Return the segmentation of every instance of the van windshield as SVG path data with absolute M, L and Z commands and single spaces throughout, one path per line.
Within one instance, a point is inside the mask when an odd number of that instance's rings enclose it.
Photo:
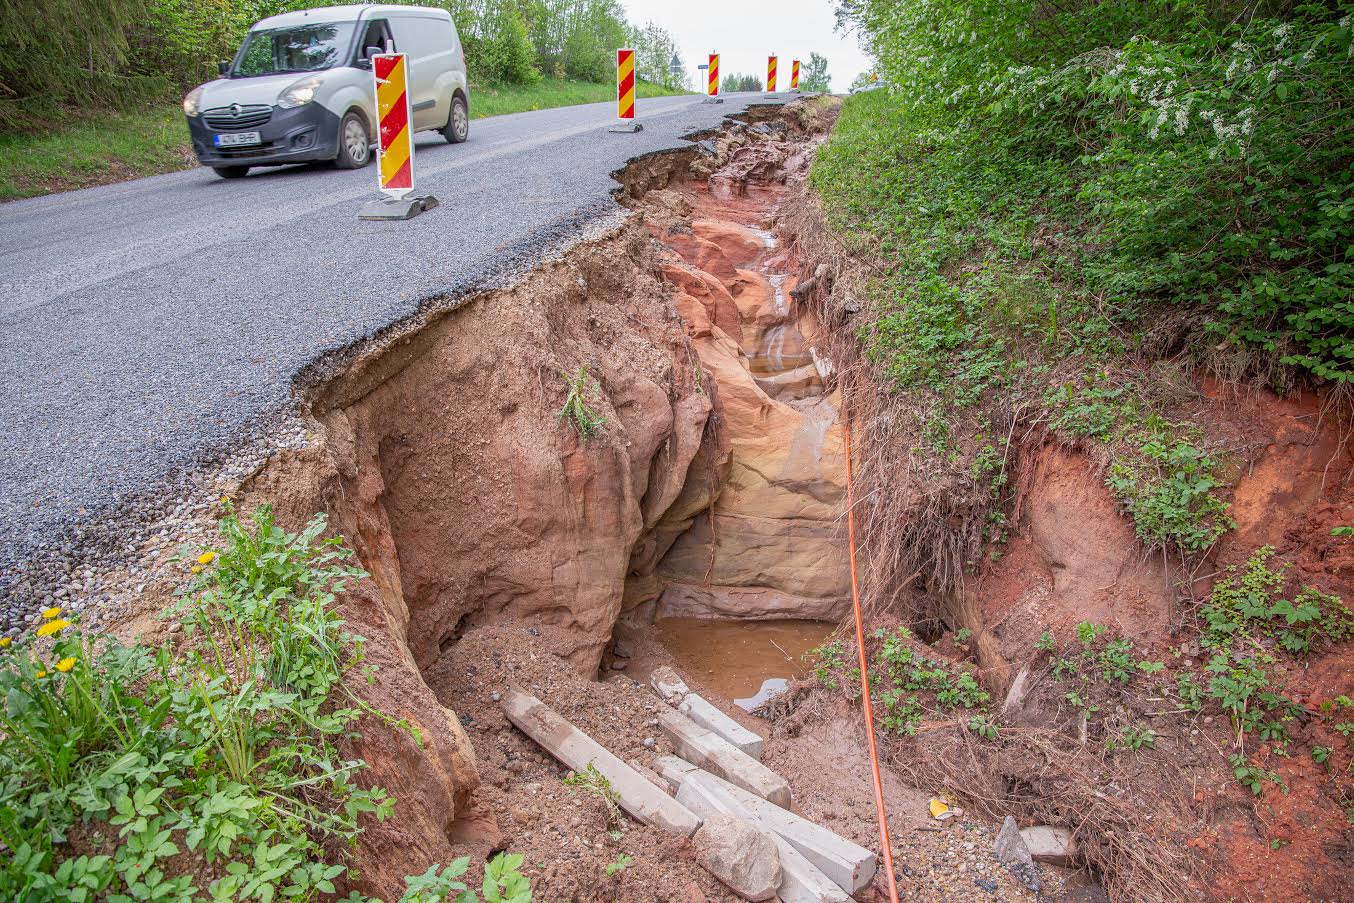
M 336 23 L 310 24 L 251 32 L 247 37 L 232 73 L 233 78 L 329 69 L 337 65 L 347 52 L 355 26 L 354 22 L 334 22 Z

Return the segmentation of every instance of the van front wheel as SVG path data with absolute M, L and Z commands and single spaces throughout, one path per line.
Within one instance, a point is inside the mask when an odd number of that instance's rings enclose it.
M 371 141 L 364 118 L 355 111 L 349 111 L 342 119 L 339 130 L 339 145 L 335 163 L 338 168 L 349 169 L 363 168 L 371 161 L 370 147 Z
M 467 140 L 469 124 L 468 106 L 464 98 L 458 94 L 453 95 L 448 123 L 441 131 L 443 135 L 449 143 L 461 143 Z

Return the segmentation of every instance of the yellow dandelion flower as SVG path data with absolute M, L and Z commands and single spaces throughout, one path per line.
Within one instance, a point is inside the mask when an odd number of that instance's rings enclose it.
M 61 660 L 55 665 L 55 669 L 60 672 L 66 673 L 72 670 L 76 663 L 76 659 L 73 657 L 68 657 Z
M 59 607 L 51 607 L 43 610 L 41 614 L 44 620 L 53 620 L 61 614 L 62 608 L 58 606 Z
M 203 568 L 199 565 L 193 565 L 190 570 L 192 574 L 198 574 L 202 572 Z
M 47 670 L 44 669 L 37 672 L 36 677 L 39 679 L 46 678 L 48 674 Z
M 38 637 L 46 637 L 55 635 L 59 633 L 72 623 L 65 619 L 48 620 L 38 628 L 36 632 Z
M 9 637 L 0 638 L 0 649 L 5 648 L 12 644 L 12 639 Z
M 200 555 L 197 560 L 200 565 L 208 565 L 215 559 L 216 553 L 208 550 Z

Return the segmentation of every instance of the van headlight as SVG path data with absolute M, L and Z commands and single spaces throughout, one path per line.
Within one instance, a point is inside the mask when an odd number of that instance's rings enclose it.
M 183 110 L 188 117 L 195 117 L 199 115 L 201 108 L 201 103 L 203 92 L 203 87 L 199 86 L 191 91 L 184 97 L 183 104 Z
M 312 77 L 298 82 L 285 89 L 278 97 L 277 106 L 284 109 L 288 109 L 302 106 L 313 101 L 317 90 L 320 84 L 320 78 Z

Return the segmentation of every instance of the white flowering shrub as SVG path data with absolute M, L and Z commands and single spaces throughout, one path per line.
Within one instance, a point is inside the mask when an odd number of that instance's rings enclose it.
M 1175 350 L 1196 348 L 1245 353 L 1255 370 L 1341 382 L 1354 378 L 1354 114 L 1354 57 L 1350 50 L 1354 4 L 1347 2 L 1286 4 L 1157 0 L 1131 4 L 1082 0 L 1053 4 L 1021 0 L 846 0 L 837 4 L 840 20 L 859 29 L 885 78 L 903 145 L 926 150 L 944 146 L 943 162 L 984 208 L 1014 201 L 1014 191 L 1039 190 L 1044 212 L 1077 236 L 1084 255 L 1062 259 L 1079 290 L 1096 298 L 1115 324 L 1141 324 L 1144 310 L 1160 304 L 1186 308 L 1193 329 L 1179 335 Z

